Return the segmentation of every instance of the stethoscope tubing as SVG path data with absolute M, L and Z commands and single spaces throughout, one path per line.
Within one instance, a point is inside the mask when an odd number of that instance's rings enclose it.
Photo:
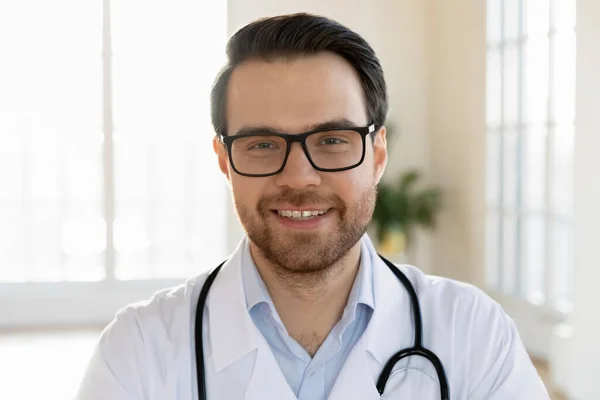
M 420 356 L 425 358 L 431 362 L 436 370 L 439 382 L 441 398 L 443 400 L 450 400 L 447 377 L 441 361 L 436 354 L 422 346 L 422 320 L 420 304 L 415 289 L 406 276 L 392 263 L 381 255 L 380 257 L 400 281 L 406 289 L 410 297 L 415 329 L 414 343 L 413 347 L 401 350 L 394 354 L 385 365 L 377 381 L 376 387 L 380 395 L 383 395 L 388 380 L 397 362 L 406 357 L 413 356 Z M 198 390 L 198 400 L 207 400 L 206 393 L 206 389 L 203 340 L 203 313 L 209 290 L 217 275 L 226 261 L 222 261 L 209 275 L 204 283 L 200 293 L 195 316 L 195 338 L 196 370 Z

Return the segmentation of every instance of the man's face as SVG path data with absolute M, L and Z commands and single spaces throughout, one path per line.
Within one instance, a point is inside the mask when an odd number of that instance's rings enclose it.
M 236 209 L 240 220 L 250 240 L 266 259 L 278 267 L 293 273 L 308 273 L 323 270 L 337 261 L 353 247 L 364 233 L 372 216 L 376 194 L 376 185 L 383 173 L 387 159 L 385 144 L 385 128 L 377 132 L 374 143 L 367 136 L 365 158 L 362 164 L 354 169 L 338 172 L 323 172 L 314 169 L 298 143 L 293 144 L 284 170 L 276 175 L 265 177 L 248 177 L 237 174 L 232 170 L 225 147 L 215 139 L 214 145 L 221 169 L 230 182 Z M 268 62 L 257 60 L 245 62 L 234 70 L 229 83 L 227 95 L 227 135 L 234 135 L 242 129 L 260 126 L 291 134 L 303 133 L 316 124 L 345 119 L 360 127 L 368 126 L 365 102 L 359 78 L 353 68 L 341 57 L 328 53 L 323 53 L 316 56 L 289 61 Z M 280 215 L 282 210 L 295 211 L 319 211 L 324 214 L 301 220 Z

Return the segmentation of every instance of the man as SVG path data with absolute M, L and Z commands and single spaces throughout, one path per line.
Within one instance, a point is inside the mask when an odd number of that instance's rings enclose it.
M 221 171 L 229 182 L 239 219 L 247 234 L 233 255 L 207 279 L 208 273 L 189 280 L 185 285 L 158 293 L 148 302 L 126 307 L 104 331 L 83 380 L 79 399 L 270 399 L 335 400 L 383 398 L 398 399 L 444 399 L 446 383 L 451 399 L 548 399 L 547 393 L 528 357 L 514 325 L 498 305 L 476 288 L 446 279 L 428 277 L 414 267 L 389 265 L 379 257 L 365 232 L 373 212 L 377 186 L 387 163 L 385 119 L 388 107 L 386 88 L 380 64 L 371 47 L 357 34 L 330 19 L 303 14 L 261 19 L 239 30 L 228 42 L 229 63 L 217 78 L 212 95 L 212 119 L 216 134 L 213 145 Z M 418 349 L 389 368 L 384 386 L 377 382 L 387 362 L 396 352 L 417 345 Z M 414 306 L 421 306 L 422 334 L 418 328 Z M 408 277 L 406 285 L 397 274 Z

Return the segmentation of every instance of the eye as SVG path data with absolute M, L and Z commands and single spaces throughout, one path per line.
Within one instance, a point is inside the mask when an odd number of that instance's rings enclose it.
M 328 145 L 334 145 L 339 144 L 346 143 L 346 141 L 340 138 L 334 137 L 328 137 L 330 138 L 326 138 L 321 141 L 321 144 Z
M 251 147 L 251 148 L 264 149 L 268 149 L 274 147 L 275 147 L 272 143 L 262 142 L 257 144 L 256 144 Z
M 267 141 L 263 141 L 261 142 L 257 142 L 250 144 L 247 146 L 247 150 L 275 150 L 279 148 L 278 144 L 276 143 L 271 142 Z

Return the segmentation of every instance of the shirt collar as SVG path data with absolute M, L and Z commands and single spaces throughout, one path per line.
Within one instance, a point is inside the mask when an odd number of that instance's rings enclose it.
M 259 274 L 250 252 L 249 240 L 246 238 L 244 245 L 241 258 L 242 270 L 242 275 L 246 296 L 247 310 L 250 311 L 255 306 L 262 303 L 273 304 L 265 284 Z
M 361 258 L 358 272 L 350 293 L 348 301 L 348 306 L 354 306 L 357 304 L 364 304 L 375 310 L 373 287 L 373 257 L 374 251 L 370 251 L 371 242 L 365 234 L 361 240 Z M 242 277 L 246 296 L 247 310 L 249 311 L 258 304 L 265 303 L 273 305 L 272 301 L 263 280 L 260 276 L 250 252 L 249 241 L 247 238 L 244 242 L 241 258 L 242 270 Z
M 370 241 L 365 235 L 361 240 L 361 258 L 358 273 L 351 291 L 348 303 L 349 305 L 358 304 L 365 304 L 374 310 L 375 308 L 373 290 L 373 252 L 369 250 Z

